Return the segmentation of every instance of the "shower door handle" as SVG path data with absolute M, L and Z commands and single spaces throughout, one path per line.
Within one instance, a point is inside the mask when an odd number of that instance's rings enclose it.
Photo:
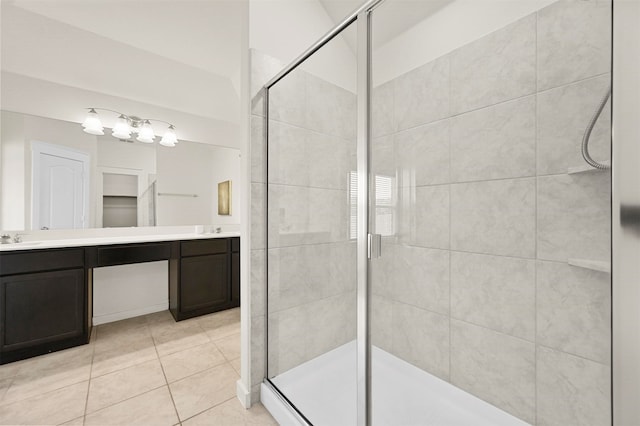
M 381 257 L 381 247 L 382 245 L 381 234 L 368 234 L 368 258 L 373 259 Z

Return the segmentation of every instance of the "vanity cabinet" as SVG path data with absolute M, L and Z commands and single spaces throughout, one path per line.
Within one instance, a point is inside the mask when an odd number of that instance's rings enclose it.
M 172 307 L 171 312 L 176 320 L 181 320 L 239 306 L 239 238 L 182 241 L 180 245 L 179 280 L 174 284 L 179 287 L 169 292 L 178 296 L 178 302 Z M 238 248 L 238 253 L 233 253 L 234 247 Z M 237 260 L 233 261 L 236 254 Z
M 169 264 L 169 308 L 176 321 L 240 306 L 240 238 L 232 237 L 186 240 L 100 245 L 72 248 L 48 248 L 0 252 L 0 364 L 14 361 L 88 343 L 92 325 L 92 288 L 93 268 L 167 260 Z
M 17 252 L 0 255 L 0 364 L 79 345 L 88 342 L 87 290 L 84 265 L 84 254 L 82 249 L 44 251 L 42 252 Z

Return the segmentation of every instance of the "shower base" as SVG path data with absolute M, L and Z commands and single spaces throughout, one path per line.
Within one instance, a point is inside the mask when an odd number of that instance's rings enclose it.
M 374 346 L 372 352 L 372 376 L 373 424 L 395 426 L 405 425 L 476 426 L 528 425 L 529 424 L 460 389 Z M 343 426 L 356 425 L 356 342 L 352 341 L 271 379 L 278 388 L 314 426 Z M 261 402 L 281 425 L 299 424 L 272 390 L 266 384 L 261 385 Z

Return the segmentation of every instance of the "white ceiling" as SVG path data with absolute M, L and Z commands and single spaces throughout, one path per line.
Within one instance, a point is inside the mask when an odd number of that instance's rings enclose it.
M 374 48 L 383 45 L 434 13 L 452 0 L 386 0 L 374 10 L 372 31 Z M 319 0 L 333 21 L 337 24 L 363 4 L 365 0 Z M 347 37 L 347 41 L 355 52 L 355 39 Z

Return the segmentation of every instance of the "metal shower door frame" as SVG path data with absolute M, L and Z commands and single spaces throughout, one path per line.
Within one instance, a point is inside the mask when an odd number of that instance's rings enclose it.
M 268 253 L 268 213 L 269 209 L 268 184 L 269 120 L 269 89 L 277 83 L 348 27 L 355 22 L 357 26 L 357 177 L 358 184 L 357 199 L 357 247 L 356 251 L 357 263 L 357 426 L 367 426 L 372 423 L 371 380 L 370 302 L 370 236 L 373 232 L 370 228 L 370 207 L 372 180 L 370 173 L 371 100 L 371 12 L 385 0 L 368 0 L 327 33 L 263 86 L 265 113 L 264 119 L 265 137 L 267 188 L 265 199 L 265 239 Z M 301 423 L 312 424 L 289 400 L 267 376 L 264 378 L 266 384 Z M 265 368 L 268 376 L 268 319 L 265 326 Z M 265 266 L 265 274 L 268 278 L 268 255 Z M 268 296 L 266 312 L 268 316 Z M 267 295 L 269 283 L 267 278 Z

